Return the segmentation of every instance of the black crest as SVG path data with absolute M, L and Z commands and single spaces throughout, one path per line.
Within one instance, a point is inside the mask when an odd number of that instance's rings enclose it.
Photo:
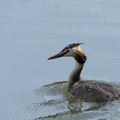
M 73 43 L 71 44 L 70 44 L 63 49 L 63 50 L 61 51 L 68 50 L 81 44 L 84 44 L 82 43 Z

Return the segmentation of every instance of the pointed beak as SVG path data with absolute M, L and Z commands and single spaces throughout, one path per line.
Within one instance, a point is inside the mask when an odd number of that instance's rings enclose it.
M 85 43 L 79 43 L 79 45 L 83 44 Z
M 66 51 L 62 51 L 48 58 L 48 60 L 50 60 L 62 57 L 68 52 Z

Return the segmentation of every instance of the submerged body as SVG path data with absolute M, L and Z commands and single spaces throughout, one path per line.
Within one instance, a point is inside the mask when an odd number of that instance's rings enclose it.
M 70 88 L 70 93 L 74 96 L 79 97 L 83 100 L 85 101 L 100 102 L 112 101 L 116 99 L 119 99 L 120 95 L 120 91 L 116 89 L 111 85 L 106 83 L 95 82 L 91 81 L 80 81 L 78 84 L 74 85 L 73 86 L 71 90 Z
M 83 50 L 82 50 L 79 45 L 82 43 L 73 43 L 64 48 L 62 51 L 55 55 L 47 59 L 49 60 L 65 56 L 73 57 L 75 59 L 76 63 L 75 68 L 70 75 L 68 82 L 68 90 L 72 95 L 76 97 L 80 97 L 81 99 L 85 101 L 102 102 L 111 101 L 120 98 L 120 90 L 115 88 L 111 85 L 106 83 L 91 81 L 85 80 L 87 81 L 82 81 L 80 76 L 81 74 L 81 72 L 87 59 L 87 58 Z

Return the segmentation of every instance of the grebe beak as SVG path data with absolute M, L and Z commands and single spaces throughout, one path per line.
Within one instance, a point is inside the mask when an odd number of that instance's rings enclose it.
M 48 58 L 48 60 L 50 60 L 62 57 L 67 53 L 66 49 L 65 51 L 62 51 Z

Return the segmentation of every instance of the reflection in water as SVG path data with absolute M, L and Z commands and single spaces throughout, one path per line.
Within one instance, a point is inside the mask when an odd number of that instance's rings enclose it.
M 66 81 L 61 81 L 63 82 L 58 82 L 48 85 L 42 86 L 42 87 L 35 90 L 34 92 L 38 98 L 37 102 L 35 102 L 30 105 L 25 109 L 30 110 L 36 113 L 36 112 L 40 115 L 36 117 L 35 120 L 50 120 L 55 119 L 59 120 L 63 119 L 64 120 L 69 119 L 73 120 L 74 119 L 78 119 L 80 116 L 82 119 L 86 119 L 90 117 L 92 120 L 96 115 L 100 117 L 99 118 L 103 119 L 106 117 L 104 117 L 108 112 L 110 109 L 109 105 L 114 104 L 114 102 L 108 103 L 107 104 L 105 103 L 100 104 L 96 103 L 88 103 L 83 101 L 78 98 L 74 98 L 74 97 L 68 94 L 67 90 L 67 86 Z M 117 106 L 119 105 L 120 106 L 119 102 L 118 101 Z

